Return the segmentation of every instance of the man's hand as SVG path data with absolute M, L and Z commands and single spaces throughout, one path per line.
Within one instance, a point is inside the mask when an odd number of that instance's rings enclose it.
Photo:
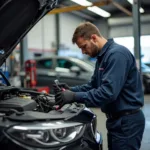
M 71 88 L 65 83 L 60 83 L 58 84 L 53 84 L 53 89 L 55 93 L 57 93 L 63 90 L 60 89 L 70 90 L 69 89 Z
M 55 96 L 56 105 L 58 105 L 62 106 L 66 104 L 75 102 L 75 93 L 69 90 L 64 90 L 66 91 L 61 91 L 57 92 L 57 94 Z

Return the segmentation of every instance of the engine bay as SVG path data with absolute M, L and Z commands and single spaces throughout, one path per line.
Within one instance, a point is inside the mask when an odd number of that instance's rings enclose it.
M 17 111 L 25 111 L 32 110 L 37 111 L 48 112 L 53 109 L 52 106 L 55 102 L 55 97 L 52 95 L 44 93 L 40 93 L 35 91 L 29 90 L 25 90 L 20 88 L 9 86 L 0 86 L 0 112 L 6 112 L 10 110 L 10 109 L 14 109 Z
M 28 90 L 11 86 L 0 86 L 0 98 L 1 96 L 0 103 L 0 113 L 3 113 L 6 118 L 7 115 L 7 119 L 11 120 L 20 121 L 35 121 L 39 120 L 58 119 L 65 119 L 69 117 L 69 118 L 74 116 L 81 112 L 81 110 L 83 110 L 85 106 L 82 104 L 76 104 L 78 103 L 73 104 L 69 104 L 65 105 L 61 108 L 58 108 L 57 104 L 56 106 L 55 103 L 55 96 L 51 94 L 43 93 L 31 90 Z
M 13 97 L 5 100 L 1 100 L 0 103 L 0 111 L 10 109 L 14 109 L 18 111 L 24 111 L 31 110 L 35 109 L 36 105 L 36 102 L 33 100 L 25 98 L 17 97 Z

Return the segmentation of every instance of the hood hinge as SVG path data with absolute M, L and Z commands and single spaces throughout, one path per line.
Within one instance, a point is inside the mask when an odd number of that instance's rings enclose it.
M 42 9 L 48 2 L 50 6 L 50 8 L 54 8 L 58 3 L 58 0 L 50 0 L 52 1 L 48 0 L 38 0 L 40 4 L 40 8 L 38 9 Z

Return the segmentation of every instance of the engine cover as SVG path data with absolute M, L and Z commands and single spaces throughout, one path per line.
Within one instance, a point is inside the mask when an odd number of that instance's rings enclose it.
M 17 97 L 15 97 L 5 100 L 0 101 L 0 110 L 17 109 L 15 110 L 22 111 L 31 110 L 35 109 L 37 104 L 36 103 L 35 101 L 30 99 Z

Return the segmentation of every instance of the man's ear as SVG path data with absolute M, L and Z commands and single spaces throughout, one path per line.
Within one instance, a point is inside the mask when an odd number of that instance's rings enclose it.
M 91 37 L 91 41 L 92 39 L 95 43 L 97 39 L 97 38 L 96 34 L 92 34 Z

